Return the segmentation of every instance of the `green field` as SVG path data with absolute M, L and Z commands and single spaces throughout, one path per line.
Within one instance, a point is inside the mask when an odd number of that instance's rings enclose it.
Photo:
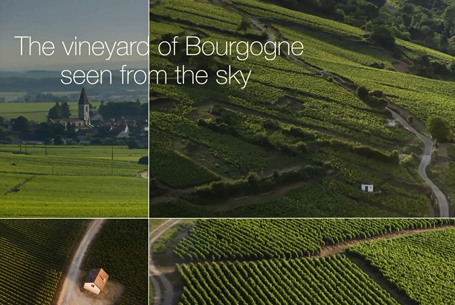
M 397 108 L 405 119 L 413 115 L 415 128 L 428 135 L 424 125 L 430 115 L 442 116 L 455 128 L 452 118 L 455 114 L 453 104 L 454 88 L 452 82 L 427 78 L 397 71 L 395 67 L 404 60 L 408 64 L 420 55 L 427 54 L 436 61 L 450 64 L 455 58 L 450 56 L 397 38 L 397 52 L 404 54 L 402 59 L 367 40 L 362 29 L 256 0 L 236 0 L 219 6 L 194 0 L 165 1 L 151 5 L 151 24 L 161 26 L 151 26 L 151 69 L 166 69 L 172 75 L 172 67 L 183 64 L 193 67 L 185 58 L 159 56 L 157 44 L 166 34 L 184 36 L 201 35 L 201 40 L 224 43 L 228 41 L 266 41 L 265 36 L 274 41 L 302 41 L 305 52 L 298 58 L 280 56 L 271 62 L 253 55 L 246 61 L 237 60 L 236 53 L 227 57 L 215 57 L 213 65 L 219 70 L 229 65 L 243 71 L 252 71 L 247 87 L 242 90 L 236 85 L 220 86 L 212 79 L 204 86 L 161 84 L 151 83 L 151 165 L 151 177 L 157 181 L 156 189 L 151 194 L 151 215 L 159 217 L 188 217 L 202 215 L 215 215 L 221 217 L 423 217 L 435 215 L 437 208 L 434 204 L 432 191 L 419 175 L 417 169 L 423 145 L 420 140 L 400 125 L 389 126 L 390 114 L 383 105 Z M 302 180 L 279 183 L 281 177 L 306 168 L 320 173 Z M 381 97 L 371 100 L 384 105 L 374 104 L 352 92 L 364 85 L 371 96 L 375 92 Z M 374 194 L 367 194 L 360 189 L 361 181 L 371 180 L 375 188 Z M 247 188 L 241 183 L 251 172 L 259 177 Z M 243 19 L 256 18 L 259 22 L 251 22 L 245 31 L 240 29 Z M 209 189 L 215 196 L 203 199 L 197 189 Z M 443 192 L 448 193 L 446 183 L 439 183 Z M 453 176 L 449 170 L 446 180 Z M 255 187 L 261 182 L 266 187 Z M 165 195 L 168 205 L 162 203 Z M 384 68 L 374 68 L 375 64 Z
M 48 305 L 52 302 L 66 262 L 76 239 L 82 228 L 83 220 L 0 220 L 0 303 L 13 305 L 32 304 Z
M 113 219 L 107 221 L 103 226 L 100 233 L 95 242 L 85 265 L 85 271 L 102 266 L 109 275 L 109 281 L 122 284 L 125 288 L 120 300 L 116 304 L 147 305 L 148 303 L 148 220 L 144 219 L 140 220 L 125 220 Z
M 15 153 L 19 148 L 15 145 L 1 145 L 0 150 L 0 196 L 1 200 L 0 213 L 2 217 L 137 217 L 147 216 L 147 179 L 136 177 L 138 172 L 147 170 L 147 166 L 136 163 L 141 156 L 147 155 L 147 150 L 131 150 L 124 147 L 114 147 L 114 160 L 111 160 L 111 147 L 95 146 L 47 146 L 48 155 L 44 155 L 44 148 L 40 146 L 27 146 L 27 155 Z
M 18 116 L 22 116 L 26 117 L 29 121 L 42 122 L 47 121 L 47 117 L 49 109 L 53 107 L 56 103 L 48 102 L 34 103 L 0 103 L 0 116 L 8 119 L 13 118 L 17 118 Z M 78 109 L 77 102 L 69 102 L 72 117 L 77 117 L 78 113 Z M 97 107 L 100 105 L 100 102 L 91 102 L 91 105 Z

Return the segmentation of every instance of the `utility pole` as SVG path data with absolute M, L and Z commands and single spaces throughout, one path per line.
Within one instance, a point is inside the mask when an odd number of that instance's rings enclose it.
M 45 154 L 47 157 L 47 145 L 45 143 Z

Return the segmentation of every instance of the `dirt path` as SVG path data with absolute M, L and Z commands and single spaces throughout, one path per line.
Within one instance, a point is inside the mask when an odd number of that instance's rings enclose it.
M 158 270 L 153 261 L 153 257 L 151 255 L 150 260 L 150 269 L 151 281 L 154 287 L 155 294 L 154 298 L 153 305 L 172 305 L 173 301 L 174 293 L 173 286 L 163 273 Z M 168 230 L 179 223 L 182 219 L 169 219 L 161 224 L 150 233 L 151 239 L 149 247 L 150 247 Z M 158 280 L 160 281 L 164 288 L 164 298 L 162 295 L 160 286 Z
M 82 263 L 86 255 L 87 250 L 90 245 L 106 220 L 102 219 L 95 219 L 90 222 L 89 226 L 80 242 L 76 251 L 70 263 L 70 267 L 66 276 L 63 280 L 63 282 L 59 297 L 55 305 L 89 305 L 98 304 L 81 292 L 81 285 L 80 280 Z
M 455 228 L 455 226 L 451 225 L 449 226 L 443 226 L 435 228 L 418 229 L 404 230 L 399 232 L 395 232 L 383 235 L 376 236 L 364 239 L 349 240 L 335 245 L 329 245 L 322 248 L 320 253 L 312 257 L 321 257 L 326 256 L 343 253 L 346 247 L 357 244 L 374 240 L 387 239 L 402 236 L 406 236 L 423 232 L 431 231 L 435 231 L 442 230 L 450 228 Z
M 420 164 L 418 168 L 418 173 L 430 186 L 437 200 L 439 208 L 439 217 L 450 217 L 450 211 L 447 198 L 442 192 L 431 180 L 427 175 L 426 170 L 431 161 L 431 155 L 433 148 L 433 142 L 427 137 L 417 131 L 411 126 L 408 123 L 405 119 L 391 109 L 387 108 L 392 112 L 393 118 L 398 119 L 402 126 L 419 137 L 425 146 L 424 153 Z M 297 64 L 302 66 L 315 73 L 324 77 L 332 77 L 333 83 L 355 94 L 354 85 L 356 84 L 349 84 L 344 80 L 338 76 L 308 64 L 298 57 L 293 55 L 284 55 L 287 59 Z M 229 7 L 244 17 L 250 20 L 250 21 L 255 27 L 268 34 L 269 40 L 276 40 L 275 35 L 273 35 L 267 27 L 255 18 L 244 12 L 239 10 L 231 5 Z M 214 5 L 224 6 L 222 1 L 218 0 L 213 0 Z

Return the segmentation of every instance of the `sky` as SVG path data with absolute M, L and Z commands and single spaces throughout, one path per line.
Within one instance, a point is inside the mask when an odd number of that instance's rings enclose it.
M 149 19 L 148 12 L 149 0 L 13 0 L 0 0 L 0 70 L 20 71 L 25 70 L 92 69 L 114 69 L 121 68 L 122 63 L 127 64 L 129 69 L 133 63 L 136 68 L 148 69 L 148 56 L 138 56 L 114 57 L 106 62 L 107 56 L 67 56 L 63 47 L 62 40 L 69 45 L 76 35 L 79 41 L 85 40 L 90 42 L 99 41 L 108 41 L 111 49 L 113 41 L 147 41 Z M 28 56 L 28 40 L 24 40 L 27 53 L 20 57 L 20 39 L 15 39 L 14 36 L 31 36 L 32 40 L 41 42 L 52 41 L 55 45 L 54 55 L 49 57 L 37 55 L 38 49 L 35 44 L 32 56 Z M 142 53 L 147 49 L 141 48 Z

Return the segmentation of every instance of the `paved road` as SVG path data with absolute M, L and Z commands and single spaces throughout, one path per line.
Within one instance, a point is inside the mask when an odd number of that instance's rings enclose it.
M 89 246 L 101 228 L 105 221 L 104 219 L 95 219 L 90 222 L 89 226 L 82 239 L 70 264 L 70 268 L 67 275 L 64 279 L 59 298 L 56 304 L 59 305 L 92 305 L 92 302 L 85 297 L 82 293 L 79 281 L 81 265 Z
M 150 269 L 151 281 L 154 287 L 155 294 L 154 299 L 154 305 L 173 305 L 173 300 L 174 292 L 173 287 L 169 280 L 158 270 L 154 264 L 152 255 L 151 257 L 150 262 Z M 152 231 L 150 236 L 157 232 L 159 232 L 151 238 L 150 247 L 159 239 L 162 234 L 163 234 L 172 227 L 178 224 L 182 219 L 169 219 L 164 222 Z M 157 280 L 157 277 L 164 287 L 165 292 L 164 301 L 161 295 L 161 289 Z M 163 231 L 159 231 L 159 230 L 164 227 Z
M 433 148 L 433 142 L 429 138 L 415 130 L 408 122 L 397 113 L 389 108 L 388 109 L 392 112 L 393 118 L 399 120 L 402 126 L 419 137 L 424 144 L 425 148 L 423 153 L 421 157 L 421 161 L 418 168 L 418 172 L 421 177 L 429 184 L 437 200 L 439 209 L 439 217 L 450 217 L 450 213 L 448 200 L 444 193 L 431 181 L 427 175 L 426 169 L 431 162 L 431 156 Z

